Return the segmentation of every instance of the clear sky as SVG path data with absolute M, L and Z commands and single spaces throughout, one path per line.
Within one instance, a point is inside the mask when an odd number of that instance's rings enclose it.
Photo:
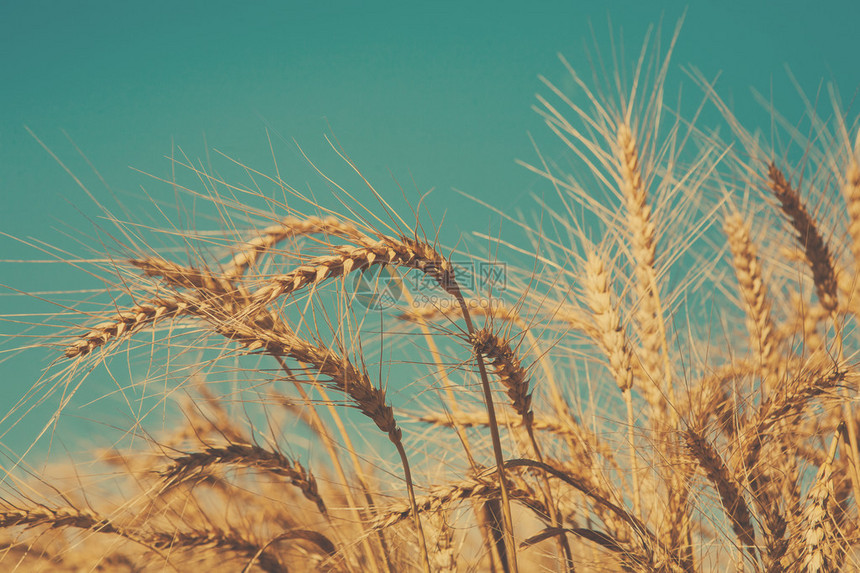
M 576 68 L 589 69 L 583 46 L 596 43 L 608 52 L 610 32 L 624 39 L 624 53 L 634 58 L 648 25 L 662 23 L 664 40 L 685 13 L 669 79 L 670 86 L 684 85 L 685 96 L 696 102 L 701 96 L 681 68 L 695 65 L 709 78 L 721 73 L 718 89 L 742 119 L 768 125 L 768 115 L 751 97 L 751 88 L 773 96 L 777 108 L 796 118 L 803 108 L 784 69 L 787 64 L 805 91 L 814 95 L 822 81 L 834 81 L 847 105 L 856 96 L 860 81 L 856 27 L 860 14 L 860 2 L 702 0 L 693 3 L 636 1 L 430 2 L 219 1 L 165 2 L 3 0 L 0 13 L 0 231 L 18 238 L 34 237 L 56 245 L 68 242 L 66 225 L 78 228 L 99 211 L 25 128 L 29 128 L 102 200 L 108 193 L 66 137 L 71 138 L 117 194 L 137 194 L 157 185 L 135 170 L 167 176 L 173 143 L 195 158 L 204 157 L 207 144 L 265 172 L 273 171 L 266 129 L 273 135 L 282 178 L 294 185 L 326 192 L 295 149 L 294 139 L 321 169 L 337 178 L 346 171 L 323 137 L 332 134 L 381 193 L 397 196 L 402 184 L 410 201 L 433 187 L 427 208 L 452 231 L 486 230 L 490 215 L 451 190 L 460 189 L 503 210 L 530 209 L 529 194 L 550 191 L 514 160 L 535 158 L 528 134 L 544 140 L 548 131 L 531 108 L 535 92 L 548 93 L 536 77 L 541 74 L 560 82 L 565 72 L 556 55 L 561 52 Z M 71 268 L 0 262 L 0 284 L 31 291 L 87 287 L 88 276 Z M 32 353 L 0 362 L 0 404 L 18 398 L 48 362 L 47 356 Z M 37 250 L 0 235 L 0 260 L 42 258 Z M 0 291 L 0 315 L 15 313 L 24 300 Z M 17 324 L 0 321 L 0 334 L 16 333 Z

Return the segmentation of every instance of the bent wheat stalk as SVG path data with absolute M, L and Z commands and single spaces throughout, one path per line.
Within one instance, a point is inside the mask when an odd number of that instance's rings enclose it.
M 446 292 L 455 298 L 459 304 L 470 338 L 476 331 L 465 299 L 462 294 L 451 263 L 431 246 L 422 241 L 405 237 L 397 238 L 382 236 L 376 244 L 354 247 L 342 246 L 332 248 L 333 254 L 315 258 L 287 274 L 276 276 L 255 292 L 253 296 L 255 307 L 261 308 L 281 296 L 290 294 L 306 287 L 313 287 L 327 279 L 346 275 L 353 271 L 376 265 L 387 264 L 417 270 L 432 278 Z M 491 390 L 482 354 L 475 349 L 474 355 L 479 369 L 486 408 L 488 412 L 494 455 L 500 477 L 505 543 L 509 555 L 511 571 L 517 573 L 516 545 L 513 534 L 513 521 L 504 476 L 504 462 Z
M 536 439 L 533 425 L 534 415 L 532 408 L 532 394 L 529 388 L 530 382 L 528 377 L 509 341 L 500 337 L 488 328 L 482 328 L 471 335 L 471 342 L 476 353 L 486 356 L 503 386 L 505 386 L 513 407 L 520 417 L 527 431 L 532 448 L 537 459 L 543 463 L 543 455 Z M 561 526 L 560 516 L 553 501 L 548 479 L 543 475 L 544 494 L 552 527 L 557 528 Z M 558 536 L 560 546 L 568 571 L 574 571 L 573 559 L 565 531 L 560 531 Z

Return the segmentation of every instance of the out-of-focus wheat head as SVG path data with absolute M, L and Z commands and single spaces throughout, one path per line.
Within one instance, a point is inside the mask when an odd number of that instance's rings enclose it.
M 330 180 L 343 209 L 330 209 L 273 177 L 240 164 L 252 183 L 232 183 L 182 157 L 173 164 L 195 177 L 200 188 L 167 179 L 180 192 L 214 205 L 220 228 L 167 228 L 183 249 L 152 249 L 144 228 L 114 217 L 116 243 L 93 271 L 110 285 L 103 307 L 73 307 L 74 325 L 43 345 L 58 357 L 53 368 L 3 419 L 11 425 L 32 406 L 61 395 L 45 438 L 88 375 L 106 369 L 122 389 L 134 421 L 116 447 L 103 449 L 93 462 L 53 466 L 53 478 L 20 462 L 10 464 L 0 497 L 0 562 L 5 570 L 36 571 L 360 571 L 661 571 L 835 571 L 856 569 L 859 479 L 855 321 L 860 311 L 860 135 L 834 98 L 830 117 L 823 118 L 809 105 L 808 131 L 778 120 L 771 141 L 742 127 L 705 77 L 691 74 L 731 127 L 728 139 L 702 127 L 663 99 L 675 33 L 667 50 L 649 40 L 630 71 L 621 63 L 607 76 L 587 83 L 566 61 L 571 90 L 544 81 L 552 94 L 538 97 L 537 110 L 573 159 L 565 166 L 540 154 L 525 166 L 544 177 L 560 207 L 545 211 L 540 228 L 512 219 L 526 244 L 491 236 L 487 253 L 454 237 L 403 218 L 354 170 L 372 200 L 362 202 Z M 476 282 L 463 267 L 509 260 L 504 285 Z

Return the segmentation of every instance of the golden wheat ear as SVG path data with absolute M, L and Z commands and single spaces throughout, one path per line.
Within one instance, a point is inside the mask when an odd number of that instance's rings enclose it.
M 776 335 L 776 328 L 771 317 L 771 305 L 756 248 L 750 238 L 749 227 L 739 214 L 733 213 L 725 218 L 724 229 L 733 258 L 733 264 L 747 313 L 747 325 L 753 348 L 756 354 L 755 364 L 760 365 L 761 375 L 762 395 L 766 397 L 779 380 L 779 368 Z
M 205 469 L 214 466 L 232 466 L 263 470 L 290 479 L 290 484 L 300 489 L 305 498 L 313 502 L 322 514 L 328 515 L 326 506 L 319 492 L 314 476 L 299 463 L 290 460 L 278 451 L 271 451 L 256 445 L 240 444 L 231 444 L 225 447 L 209 447 L 202 451 L 191 453 L 175 458 L 170 466 L 160 472 L 165 488 L 172 488 L 205 477 Z
M 788 181 L 782 171 L 773 162 L 768 165 L 769 188 L 779 202 L 782 210 L 796 231 L 798 244 L 804 250 L 811 269 L 820 304 L 830 313 L 836 312 L 839 302 L 836 276 L 833 259 L 826 241 L 815 220 L 810 214 L 802 201 L 798 192 Z
M 853 260 L 855 267 L 855 272 L 860 272 L 860 229 L 860 161 L 857 157 L 857 151 L 849 161 L 845 173 L 845 182 L 842 188 L 846 203 L 849 220 L 848 232 L 851 238 L 851 251 Z

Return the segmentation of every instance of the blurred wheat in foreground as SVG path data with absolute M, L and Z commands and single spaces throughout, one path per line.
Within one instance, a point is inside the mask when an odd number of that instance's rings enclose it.
M 53 396 L 59 405 L 42 438 L 88 379 L 106 371 L 134 417 L 120 440 L 55 479 L 20 462 L 9 462 L 0 495 L 0 562 L 4 571 L 549 571 L 857 571 L 860 466 L 856 412 L 860 250 L 860 164 L 856 123 L 846 120 L 834 95 L 830 118 L 810 110 L 804 127 L 778 120 L 769 139 L 741 127 L 705 78 L 692 74 L 731 129 L 728 140 L 663 105 L 669 57 L 648 43 L 634 70 L 588 84 L 570 67 L 571 94 L 545 82 L 552 96 L 539 97 L 539 112 L 573 158 L 565 167 L 543 158 L 526 167 L 543 176 L 557 206 L 541 205 L 540 226 L 506 218 L 518 241 L 498 236 L 459 240 L 413 219 L 400 218 L 375 190 L 370 203 L 329 181 L 344 208 L 332 211 L 272 176 L 241 166 L 250 183 L 234 183 L 179 157 L 173 167 L 192 176 L 163 181 L 218 213 L 190 227 L 171 222 L 163 230 L 177 248 L 150 248 L 149 227 L 114 216 L 113 242 L 89 270 L 110 285 L 102 300 L 82 300 L 41 348 L 57 357 L 50 370 L 3 420 L 8 425 Z

